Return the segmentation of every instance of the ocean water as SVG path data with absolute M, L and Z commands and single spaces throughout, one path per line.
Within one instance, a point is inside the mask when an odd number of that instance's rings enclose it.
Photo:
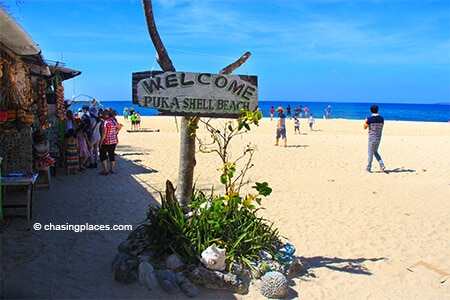
M 294 108 L 300 106 L 304 107 L 307 106 L 310 114 L 312 113 L 315 118 L 322 118 L 328 105 L 331 105 L 332 112 L 331 118 L 358 120 L 363 120 L 366 116 L 370 116 L 370 107 L 372 103 L 311 102 L 275 101 L 259 101 L 259 107 L 265 117 L 270 117 L 269 112 L 272 105 L 276 109 L 279 105 L 285 109 L 288 104 L 291 106 L 293 115 Z M 373 103 L 379 105 L 379 112 L 386 120 L 395 121 L 413 121 L 436 122 L 450 122 L 450 104 L 412 104 L 378 103 Z M 110 107 L 117 110 L 121 116 L 123 109 L 133 107 L 135 111 L 139 111 L 142 116 L 155 116 L 159 114 L 157 110 L 149 108 L 144 108 L 134 104 L 130 101 L 100 101 L 104 107 Z

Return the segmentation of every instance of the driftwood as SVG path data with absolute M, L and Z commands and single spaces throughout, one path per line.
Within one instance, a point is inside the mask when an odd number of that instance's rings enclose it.
M 146 128 L 143 128 L 139 129 L 131 129 L 125 130 L 130 133 L 143 132 L 160 132 L 160 130 L 158 129 L 153 130 L 153 129 Z
M 171 209 L 173 210 L 173 208 L 177 205 L 178 205 L 175 194 L 175 189 L 173 185 L 170 180 L 167 180 L 166 183 L 166 189 L 165 193 L 166 197 L 166 200 Z

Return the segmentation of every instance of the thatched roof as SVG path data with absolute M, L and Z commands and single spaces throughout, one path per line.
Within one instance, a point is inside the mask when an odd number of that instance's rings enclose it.
M 30 68 L 32 72 L 36 74 L 49 76 L 51 73 L 46 62 L 44 60 L 41 54 L 41 50 L 24 29 L 0 6 L 0 43 L 9 50 L 20 57 Z

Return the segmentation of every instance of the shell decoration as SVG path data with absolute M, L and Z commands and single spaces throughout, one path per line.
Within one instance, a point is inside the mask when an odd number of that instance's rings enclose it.
M 213 270 L 217 270 L 221 271 L 225 270 L 226 264 L 225 266 L 225 262 L 226 256 L 225 258 L 226 249 L 224 249 L 218 248 L 213 245 L 211 245 L 201 253 L 201 257 L 200 261 L 205 265 L 207 269 Z
M 262 295 L 268 298 L 282 298 L 287 295 L 289 291 L 289 287 L 287 279 L 281 272 L 273 271 L 269 271 L 265 275 L 261 277 L 260 287 L 260 291 Z

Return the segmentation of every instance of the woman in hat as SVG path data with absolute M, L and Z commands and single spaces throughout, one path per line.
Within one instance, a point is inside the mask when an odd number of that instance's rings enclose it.
M 275 146 L 278 146 L 279 142 L 279 140 L 281 137 L 284 141 L 284 147 L 287 147 L 286 128 L 286 123 L 285 121 L 286 117 L 284 113 L 284 109 L 282 107 L 278 107 L 277 110 L 278 115 L 276 131 L 276 141 Z

